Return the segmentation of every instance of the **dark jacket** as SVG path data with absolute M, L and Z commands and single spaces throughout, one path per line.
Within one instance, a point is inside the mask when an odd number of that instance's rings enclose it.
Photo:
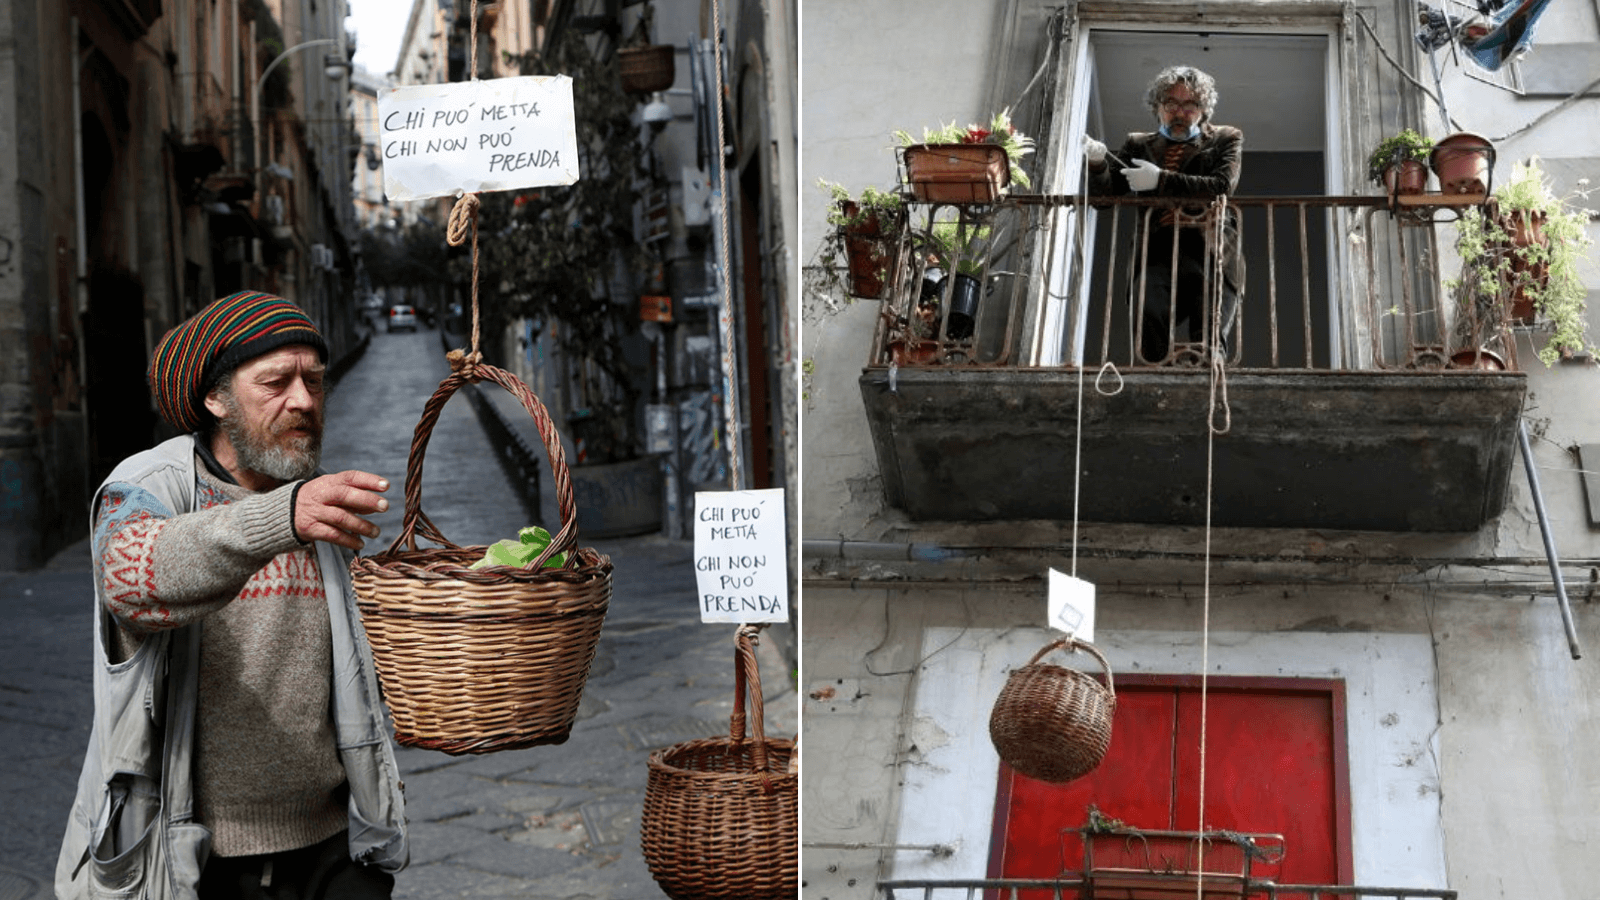
M 1232 194 L 1238 187 L 1244 134 L 1236 127 L 1207 124 L 1200 125 L 1200 134 L 1195 140 L 1183 143 L 1184 151 L 1176 171 L 1163 171 L 1155 190 L 1145 196 L 1198 198 L 1208 202 L 1219 194 Z M 1116 158 L 1130 164 L 1137 159 L 1145 159 L 1161 166 L 1169 148 L 1174 144 L 1158 132 L 1130 134 L 1121 149 L 1098 170 L 1090 167 L 1090 193 L 1097 196 L 1117 196 L 1129 194 L 1130 190 Z M 1237 290 L 1242 289 L 1245 276 L 1245 265 L 1239 244 L 1239 224 L 1236 210 L 1229 210 L 1219 254 L 1227 281 Z M 1170 254 L 1170 244 L 1157 241 L 1150 248 L 1152 266 L 1163 251 Z M 1192 212 L 1204 211 L 1202 204 L 1188 209 Z M 1158 210 L 1151 218 L 1152 225 L 1161 217 Z M 1157 236 L 1165 230 L 1156 225 Z M 1130 264 L 1138 264 L 1136 254 Z M 1144 218 L 1139 218 L 1141 230 Z M 1137 238 L 1134 247 L 1141 246 Z

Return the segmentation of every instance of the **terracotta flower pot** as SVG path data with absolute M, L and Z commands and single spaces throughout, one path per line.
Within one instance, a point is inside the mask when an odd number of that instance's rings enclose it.
M 878 299 L 882 297 L 888 276 L 892 269 L 891 236 L 886 234 L 877 215 L 873 213 L 866 216 L 858 223 L 843 226 L 851 295 L 863 299 Z M 846 219 L 854 219 L 858 213 L 859 206 L 851 201 L 843 201 L 840 205 Z
M 1542 229 L 1546 219 L 1546 212 L 1531 210 L 1518 210 L 1520 211 L 1501 212 L 1499 216 L 1501 226 L 1509 233 L 1512 245 L 1519 248 L 1545 243 Z
M 1450 195 L 1486 194 L 1489 175 L 1494 153 L 1493 145 L 1485 138 L 1472 133 L 1460 132 L 1448 136 L 1437 142 L 1430 155 L 1429 165 L 1437 176 L 1443 193 Z
M 1547 259 L 1533 260 L 1524 252 L 1525 248 L 1546 245 L 1542 229 L 1547 215 L 1538 211 L 1523 210 L 1511 212 L 1501 212 L 1498 217 L 1500 226 L 1508 233 L 1509 276 L 1508 315 L 1514 324 L 1532 324 L 1536 318 L 1537 312 L 1530 292 L 1542 289 L 1549 283 L 1549 265 Z
M 924 202 L 985 204 L 994 202 L 1010 182 L 1009 160 L 1004 148 L 996 144 L 976 143 L 972 144 L 920 144 L 904 148 L 904 159 L 908 181 L 916 198 Z
M 1462 349 L 1453 353 L 1450 359 L 1451 368 L 1466 368 L 1484 371 L 1504 371 L 1507 367 L 1505 361 L 1497 354 L 1492 351 L 1484 349 Z
M 1429 168 L 1418 159 L 1403 159 L 1385 171 L 1385 184 L 1390 197 L 1422 194 L 1426 188 L 1429 176 Z
M 938 361 L 940 346 L 936 340 L 897 339 L 890 342 L 889 347 L 892 361 L 899 366 L 932 364 Z

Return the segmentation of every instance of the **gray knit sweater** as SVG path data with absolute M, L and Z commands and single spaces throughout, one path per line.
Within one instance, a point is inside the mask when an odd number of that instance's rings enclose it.
M 331 637 L 326 600 L 314 552 L 295 538 L 291 504 L 298 483 L 258 494 L 211 476 L 198 458 L 195 511 L 174 515 L 141 489 L 126 485 L 109 486 L 95 520 L 96 564 L 110 611 L 118 623 L 117 649 L 123 659 L 150 632 L 202 622 L 195 772 L 197 819 L 213 830 L 213 852 L 222 857 L 268 853 L 308 846 L 337 833 L 348 824 L 341 790 L 345 777 L 336 746 L 330 710 Z

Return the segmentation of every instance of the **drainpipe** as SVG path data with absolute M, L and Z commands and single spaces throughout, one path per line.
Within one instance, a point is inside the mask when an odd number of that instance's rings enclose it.
M 922 543 L 903 543 L 856 541 L 837 539 L 803 539 L 802 544 L 802 553 L 807 556 L 847 559 L 873 559 L 878 560 L 936 562 L 974 555 L 972 550 Z
M 1518 438 L 1552 577 L 1571 655 L 1574 660 L 1581 659 L 1581 652 L 1550 526 L 1546 513 L 1535 464 L 1533 460 L 1525 421 L 1518 417 Z
M 81 89 L 81 74 L 83 65 L 94 51 L 93 47 L 81 57 L 78 56 L 79 34 L 79 20 L 75 15 L 71 20 L 71 44 L 74 60 L 72 71 L 72 110 L 74 163 L 76 270 L 76 285 L 77 315 L 81 317 L 87 313 L 88 299 L 86 229 L 86 203 L 83 173 L 83 143 Z M 83 352 L 82 341 L 79 341 L 80 357 Z M 81 368 L 85 360 L 80 359 L 80 371 L 87 371 Z

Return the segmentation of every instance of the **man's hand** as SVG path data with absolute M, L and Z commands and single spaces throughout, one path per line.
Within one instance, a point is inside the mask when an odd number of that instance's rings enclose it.
M 387 511 L 390 503 L 376 493 L 387 490 L 390 481 L 374 474 L 353 470 L 343 472 L 321 476 L 303 483 L 296 494 L 293 526 L 297 537 L 304 542 L 321 541 L 333 543 L 358 551 L 363 547 L 362 536 L 376 538 L 380 528 L 361 516 Z
M 1149 160 L 1138 159 L 1129 167 L 1120 170 L 1125 177 L 1131 190 L 1138 192 L 1144 192 L 1152 190 L 1158 185 L 1162 169 Z
M 1084 154 L 1087 161 L 1090 165 L 1099 168 L 1104 162 L 1108 152 L 1107 146 L 1098 140 L 1086 135 L 1084 139 Z

